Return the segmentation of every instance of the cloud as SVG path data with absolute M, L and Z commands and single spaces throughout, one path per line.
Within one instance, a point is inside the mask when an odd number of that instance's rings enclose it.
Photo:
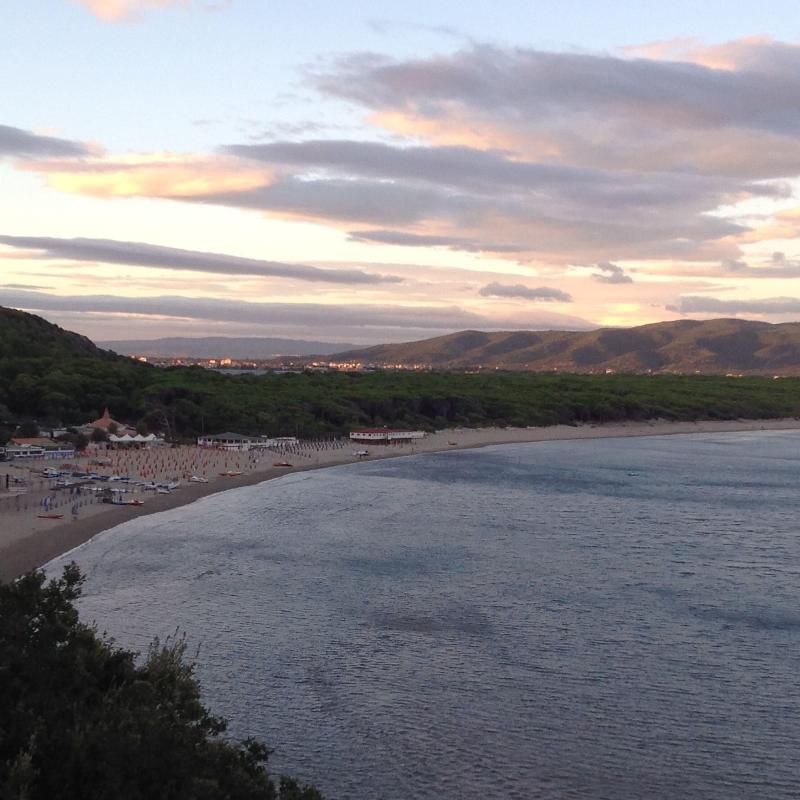
M 795 278 L 800 277 L 800 261 L 788 259 L 783 252 L 777 251 L 770 256 L 769 260 L 754 267 L 743 260 L 730 259 L 722 263 L 721 267 L 724 272 L 748 277 L 765 278 Z
M 438 143 L 477 143 L 514 150 L 529 157 L 564 163 L 655 171 L 696 171 L 717 174 L 777 177 L 800 172 L 800 46 L 750 38 L 726 45 L 727 53 L 706 51 L 709 62 L 725 61 L 725 69 L 705 64 L 697 51 L 693 60 L 664 60 L 661 53 L 648 58 L 600 54 L 546 51 L 475 44 L 450 55 L 397 60 L 371 54 L 352 54 L 315 75 L 317 86 L 325 93 L 357 103 L 372 112 L 372 121 L 404 135 L 416 134 Z
M 677 304 L 666 307 L 670 310 L 685 314 L 696 313 L 709 313 L 717 315 L 763 314 L 767 315 L 780 314 L 800 314 L 800 298 L 783 297 L 746 300 L 722 300 L 714 297 L 692 296 L 684 296 Z
M 469 252 L 516 253 L 524 251 L 525 247 L 518 245 L 509 245 L 487 242 L 480 242 L 458 237 L 417 234 L 391 230 L 365 230 L 361 231 L 349 231 L 348 236 L 352 241 L 416 247 L 443 247 L 454 250 Z
M 600 272 L 592 274 L 592 278 L 596 281 L 609 284 L 615 284 L 632 283 L 633 279 L 619 266 L 610 262 L 601 262 L 597 264 L 597 268 Z
M 736 246 L 720 240 L 746 233 L 747 227 L 704 212 L 748 196 L 785 194 L 785 187 L 682 173 L 650 175 L 527 161 L 506 153 L 459 146 L 402 146 L 351 140 L 311 140 L 253 145 L 232 145 L 224 148 L 225 154 L 268 166 L 278 177 L 274 182 L 246 192 L 214 193 L 194 196 L 193 201 L 231 205 L 332 223 L 341 227 L 353 222 L 377 226 L 377 232 L 356 231 L 358 238 L 390 243 L 504 253 L 528 253 L 530 257 L 563 262 L 593 252 L 609 256 L 644 257 L 736 253 Z
M 41 135 L 19 128 L 4 125 L 0 125 L 0 157 L 7 156 L 19 158 L 62 157 L 73 157 L 89 155 L 91 150 L 86 143 L 49 136 Z
M 5 284 L 0 284 L 0 288 L 12 289 L 31 290 L 47 290 L 52 289 L 55 287 L 48 286 L 27 284 L 11 283 Z
M 750 38 L 708 49 L 693 41 L 654 45 L 637 54 L 554 52 L 473 44 L 454 53 L 417 59 L 395 59 L 369 54 L 354 54 L 311 76 L 324 95 L 347 100 L 367 109 L 370 122 L 406 136 L 398 143 L 341 138 L 228 144 L 212 155 L 162 153 L 96 158 L 53 157 L 28 164 L 57 189 L 102 197 L 154 197 L 258 211 L 270 216 L 330 225 L 363 242 L 485 253 L 546 267 L 618 260 L 665 260 L 713 264 L 742 258 L 742 246 L 798 231 L 798 220 L 778 211 L 765 222 L 733 212 L 744 199 L 779 201 L 791 196 L 791 180 L 800 173 L 800 46 Z M 608 283 L 631 282 L 626 274 L 600 268 L 596 279 Z
M 137 19 L 146 11 L 171 7 L 189 7 L 194 6 L 212 10 L 219 8 L 231 0 L 220 0 L 220 2 L 203 2 L 199 0 L 72 0 L 83 6 L 100 19 L 107 22 L 113 22 L 128 21 Z
M 354 285 L 365 284 L 397 283 L 402 280 L 399 276 L 375 274 L 356 269 L 323 269 L 318 267 L 182 249 L 144 243 L 101 239 L 40 237 L 0 235 L 0 244 L 16 248 L 39 250 L 43 259 L 63 259 L 173 270 L 182 270 L 234 275 L 250 275 L 288 278 L 297 280 Z
M 556 302 L 572 302 L 572 297 L 568 293 L 554 288 L 542 287 L 532 288 L 519 284 L 502 284 L 495 281 L 479 289 L 479 294 L 488 297 L 504 297 L 509 298 L 518 297 L 533 301 Z
M 42 174 L 50 186 L 62 191 L 98 197 L 129 197 L 136 196 L 181 199 L 218 192 L 246 191 L 263 185 L 269 178 L 269 171 L 263 167 L 256 169 L 236 159 L 193 154 L 156 153 L 98 158 L 44 160 L 40 159 L 19 164 L 20 168 Z
M 248 302 L 210 298 L 177 296 L 127 297 L 116 295 L 77 295 L 69 296 L 0 288 L 0 305 L 42 312 L 76 312 L 164 317 L 215 322 L 250 323 L 256 325 L 290 328 L 302 328 L 317 335 L 360 329 L 419 332 L 455 331 L 467 328 L 506 329 L 550 328 L 563 329 L 588 329 L 592 325 L 579 318 L 544 312 L 519 318 L 496 318 L 468 311 L 455 306 L 424 306 L 345 304 Z
M 484 151 L 469 147 L 403 146 L 352 140 L 311 140 L 253 145 L 229 145 L 219 155 L 161 154 L 101 158 L 35 160 L 23 166 L 41 173 L 53 188 L 99 197 L 158 197 L 260 211 L 275 216 L 325 223 L 346 230 L 359 226 L 352 235 L 363 241 L 524 256 L 546 262 L 576 263 L 588 256 L 638 258 L 683 257 L 720 259 L 738 256 L 735 238 L 749 233 L 746 226 L 705 212 L 746 197 L 783 194 L 784 186 L 682 173 L 643 174 L 527 161 L 499 151 Z

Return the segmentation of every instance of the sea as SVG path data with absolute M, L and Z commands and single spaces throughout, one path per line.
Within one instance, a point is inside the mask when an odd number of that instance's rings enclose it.
M 800 798 L 800 433 L 767 431 L 532 443 L 413 456 L 296 474 L 207 497 L 195 504 L 126 522 L 48 566 L 52 573 L 74 558 L 88 575 L 80 612 L 123 645 L 144 652 L 152 638 L 184 633 L 210 708 L 230 720 L 232 736 L 255 736 L 274 748 L 270 769 L 315 783 L 330 800 L 513 798 L 786 800 Z

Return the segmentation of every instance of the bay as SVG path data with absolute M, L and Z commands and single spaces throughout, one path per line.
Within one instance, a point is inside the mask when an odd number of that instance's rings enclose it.
M 317 784 L 329 798 L 795 798 L 800 795 L 797 749 L 800 738 L 800 434 L 790 431 L 535 443 L 424 455 L 302 473 L 204 498 L 192 505 L 125 523 L 49 566 L 50 573 L 74 558 L 88 575 L 80 612 L 123 645 L 145 650 L 151 638 L 183 630 L 196 657 L 206 703 L 231 720 L 233 736 L 255 735 L 275 748 L 271 766 Z

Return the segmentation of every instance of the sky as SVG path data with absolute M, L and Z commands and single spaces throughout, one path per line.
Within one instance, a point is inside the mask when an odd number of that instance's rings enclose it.
M 5 0 L 0 18 L 0 305 L 22 308 L 100 341 L 180 335 L 276 336 L 364 344 L 419 339 L 459 330 L 578 329 L 731 316 L 780 323 L 800 319 L 800 18 L 790 0 L 633 2 L 628 0 L 499 0 L 492 4 L 449 0 L 275 3 L 270 0 Z

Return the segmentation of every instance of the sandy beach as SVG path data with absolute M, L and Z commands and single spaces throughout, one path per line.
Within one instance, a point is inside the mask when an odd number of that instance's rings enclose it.
M 181 506 L 220 491 L 255 484 L 290 473 L 367 460 L 393 458 L 415 454 L 504 444 L 566 440 L 766 430 L 800 430 L 800 419 L 687 422 L 632 422 L 604 425 L 558 426 L 535 428 L 509 428 L 451 429 L 430 434 L 424 439 L 402 444 L 365 446 L 345 441 L 301 442 L 284 452 L 237 453 L 186 446 L 151 450 L 109 452 L 110 463 L 100 467 L 89 467 L 89 457 L 83 457 L 75 464 L 79 469 L 91 468 L 108 475 L 123 475 L 151 481 L 179 481 L 179 488 L 165 495 L 135 487 L 123 496 L 143 500 L 142 506 L 120 506 L 101 503 L 96 495 L 84 492 L 79 497 L 66 490 L 54 490 L 52 482 L 38 475 L 45 466 L 59 467 L 58 462 L 0 463 L 0 485 L 5 486 L 5 475 L 11 476 L 9 489 L 0 491 L 0 580 L 9 580 L 85 542 L 96 535 L 132 518 Z M 204 477 L 206 483 L 188 481 L 191 476 Z M 364 457 L 355 456 L 353 452 L 364 449 L 370 454 Z M 59 519 L 42 518 L 47 513 L 64 516 Z M 284 460 L 290 467 L 275 466 Z

